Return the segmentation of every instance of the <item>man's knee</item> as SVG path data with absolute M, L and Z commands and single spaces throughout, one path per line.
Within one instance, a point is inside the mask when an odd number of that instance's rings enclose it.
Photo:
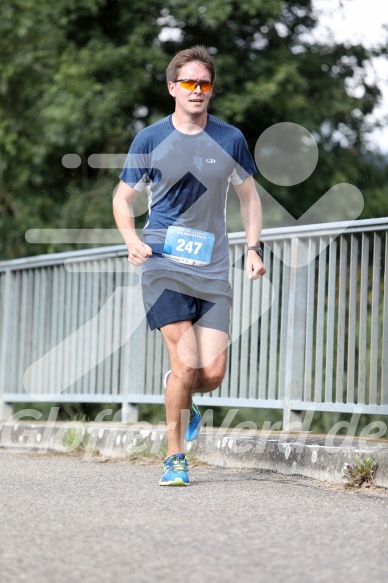
M 178 382 L 185 385 L 191 386 L 195 382 L 196 372 L 196 368 L 191 367 L 187 366 L 183 363 L 179 363 L 179 365 L 175 364 L 172 367 L 172 373 Z
M 199 372 L 199 376 L 202 387 L 208 390 L 213 390 L 217 388 L 221 384 L 225 374 L 225 367 L 216 367 L 212 369 L 211 368 L 207 369 L 201 369 Z

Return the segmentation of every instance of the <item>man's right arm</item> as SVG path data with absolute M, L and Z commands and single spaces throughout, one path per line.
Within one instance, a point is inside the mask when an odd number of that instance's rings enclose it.
M 146 261 L 152 254 L 152 250 L 150 246 L 141 241 L 136 232 L 133 210 L 133 206 L 136 199 L 140 193 L 135 189 L 131 187 L 121 180 L 113 199 L 113 213 L 116 224 L 123 238 L 128 249 L 128 261 L 133 265 L 139 266 Z

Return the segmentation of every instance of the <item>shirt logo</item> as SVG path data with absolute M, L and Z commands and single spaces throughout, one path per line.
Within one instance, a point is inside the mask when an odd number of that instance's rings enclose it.
M 216 163 L 216 160 L 212 159 L 206 159 L 206 162 L 209 163 L 213 164 Z

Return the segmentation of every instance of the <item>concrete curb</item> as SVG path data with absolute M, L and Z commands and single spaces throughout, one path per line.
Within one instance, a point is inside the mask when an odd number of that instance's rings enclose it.
M 199 439 L 193 448 L 197 457 L 212 464 L 225 467 L 246 468 L 269 470 L 285 475 L 299 475 L 330 483 L 343 483 L 344 467 L 346 463 L 354 463 L 357 455 L 362 459 L 366 457 L 372 457 L 378 464 L 375 476 L 375 482 L 377 486 L 388 488 L 388 441 L 369 441 L 358 444 L 358 440 L 349 438 L 335 439 L 332 445 L 325 444 L 326 438 L 322 437 L 300 434 L 276 433 L 268 436 L 262 435 L 251 437 L 237 437 L 231 432 L 222 439 L 221 444 L 218 439 L 214 444 L 213 450 L 204 444 L 204 439 Z
M 344 464 L 355 462 L 357 453 L 361 458 L 370 456 L 378 463 L 375 478 L 375 485 L 388 489 L 388 440 L 368 438 L 323 436 L 306 433 L 290 433 L 275 431 L 256 431 L 240 429 L 206 428 L 201 433 L 197 441 L 186 443 L 186 450 L 200 460 L 221 467 L 263 469 L 286 475 L 299 475 L 331 483 L 343 483 Z M 164 426 L 152 426 L 148 423 L 139 423 L 128 425 L 116 423 L 46 422 L 17 422 L 0 424 L 0 447 L 13 451 L 22 451 L 57 452 L 68 453 L 77 449 L 83 451 L 85 459 L 90 458 L 97 453 L 106 458 L 123 458 L 130 455 L 153 454 L 163 454 L 163 446 L 166 442 L 166 430 Z

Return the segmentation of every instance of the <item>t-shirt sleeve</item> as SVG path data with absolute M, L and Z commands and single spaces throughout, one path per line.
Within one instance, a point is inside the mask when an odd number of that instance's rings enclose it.
M 143 189 L 150 180 L 149 174 L 150 162 L 149 148 L 148 147 L 147 142 L 143 137 L 140 132 L 133 141 L 127 156 L 124 167 L 119 176 L 120 179 L 133 188 L 139 191 L 143 190 Z
M 256 166 L 250 152 L 246 141 L 242 133 L 238 131 L 234 144 L 233 153 L 233 157 L 236 163 L 234 170 L 231 176 L 231 180 L 232 184 L 237 185 L 242 183 L 250 176 L 257 172 Z

